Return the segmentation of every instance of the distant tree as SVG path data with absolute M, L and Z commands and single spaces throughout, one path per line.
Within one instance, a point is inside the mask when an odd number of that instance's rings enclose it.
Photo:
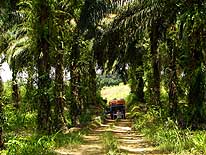
M 12 71 L 12 90 L 13 88 L 12 98 L 14 103 L 14 107 L 19 108 L 20 100 L 20 95 L 18 85 L 16 78 L 18 71 L 17 67 L 19 67 L 19 66 L 14 64 L 16 64 L 16 59 L 11 58 L 13 51 L 16 46 L 13 45 L 18 45 L 18 42 L 15 42 L 17 35 L 18 34 L 13 31 L 17 30 L 15 28 L 16 24 L 20 23 L 22 18 L 21 18 L 17 12 L 17 5 L 19 1 L 20 0 L 17 0 L 13 1 L 9 0 L 7 1 L 2 1 L 1 4 L 2 7 L 0 9 L 2 17 L 1 18 L 2 30 L 1 28 L 2 38 L 0 39 L 3 39 L 1 44 L 2 46 L 1 47 L 3 52 L 2 54 L 4 55 L 5 59 L 3 59 L 4 61 L 8 60 L 10 68 Z M 15 47 L 11 47 L 11 43 L 12 45 Z

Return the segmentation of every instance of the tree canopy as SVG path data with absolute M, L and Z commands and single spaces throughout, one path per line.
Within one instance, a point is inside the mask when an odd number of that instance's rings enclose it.
M 98 113 L 93 109 L 101 109 L 104 103 L 99 93 L 100 89 L 96 75 L 98 68 L 105 74 L 117 73 L 123 82 L 131 86 L 131 94 L 136 96 L 132 106 L 143 104 L 149 108 L 164 111 L 166 117 L 170 117 L 183 128 L 190 127 L 194 129 L 202 128 L 206 121 L 205 117 L 206 111 L 205 67 L 206 57 L 205 49 L 206 43 L 206 26 L 205 11 L 206 3 L 202 0 L 195 1 L 153 0 L 51 0 L 5 0 L 0 2 L 0 40 L 1 64 L 7 61 L 12 71 L 12 83 L 11 104 L 4 100 L 3 85 L 0 90 L 0 117 L 3 117 L 4 106 L 13 105 L 15 113 L 24 107 L 28 111 L 33 110 L 36 114 L 37 128 L 39 132 L 49 134 L 61 130 L 65 130 L 72 126 L 84 123 L 82 116 L 88 116 L 91 121 L 92 114 Z M 0 125 L 0 147 L 3 147 L 2 135 L 3 121 Z M 20 82 L 22 72 L 27 75 L 24 83 Z M 22 91 L 21 86 L 27 88 L 24 96 Z

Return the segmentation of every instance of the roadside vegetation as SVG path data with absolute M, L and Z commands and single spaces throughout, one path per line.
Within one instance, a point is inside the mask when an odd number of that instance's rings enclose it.
M 76 147 L 84 142 L 82 140 L 82 135 L 85 135 L 81 132 L 75 132 L 66 134 L 58 133 L 51 135 L 47 136 L 43 135 L 42 136 L 28 131 L 21 130 L 21 133 L 10 133 L 7 135 L 5 135 L 5 139 L 6 141 L 5 145 L 7 149 L 1 152 L 1 155 L 29 155 L 27 154 L 34 155 L 38 154 L 47 155 L 54 155 L 57 153 L 53 151 L 55 150 L 55 149 L 60 147 L 71 148 L 69 149 Z
M 177 154 L 197 155 L 201 155 L 206 154 L 206 147 L 205 149 L 206 141 L 206 135 L 204 129 L 203 131 L 199 130 L 195 130 L 195 131 L 188 127 L 189 128 L 182 129 L 178 124 L 178 123 L 172 120 L 168 117 L 164 117 L 164 115 L 162 111 L 155 111 L 150 109 L 146 113 L 139 112 L 134 119 L 134 129 L 144 134 L 148 139 L 149 140 L 162 151 L 166 153 Z
M 183 154 L 192 155 L 201 155 L 206 154 L 206 147 L 205 149 L 206 141 L 206 134 L 204 130 L 193 130 L 190 127 L 186 128 L 182 128 L 178 122 L 173 120 L 166 115 L 166 111 L 157 111 L 152 108 L 148 108 L 148 106 L 137 102 L 137 98 L 134 94 L 130 94 L 130 90 L 128 86 L 122 85 L 118 85 L 120 86 L 106 87 L 102 90 L 102 98 L 107 97 L 109 93 L 109 95 L 112 100 L 115 96 L 122 97 L 126 97 L 127 103 L 127 110 L 128 114 L 127 117 L 133 119 L 133 129 L 141 133 L 150 141 L 157 147 L 158 147 L 161 152 L 168 153 L 174 155 L 185 155 Z M 104 138 L 105 144 L 108 150 L 118 153 L 118 149 L 115 147 L 118 145 L 115 137 L 110 134 L 112 133 L 105 133 Z
M 64 131 L 60 130 L 50 135 L 41 134 L 37 129 L 37 122 L 36 120 L 37 116 L 37 112 L 35 108 L 35 102 L 28 103 L 27 100 L 28 100 L 25 91 L 25 85 L 20 86 L 20 91 L 22 95 L 21 100 L 22 100 L 21 105 L 21 109 L 20 107 L 17 111 L 14 107 L 10 102 L 12 101 L 12 89 L 9 81 L 3 85 L 5 89 L 4 96 L 2 100 L 4 104 L 4 111 L 3 115 L 4 127 L 3 125 L 4 131 L 3 137 L 4 139 L 4 147 L 5 149 L 0 152 L 1 155 L 29 155 L 27 154 L 35 155 L 40 154 L 47 155 L 51 155 L 56 154 L 54 151 L 55 149 L 60 147 L 71 148 L 75 147 L 83 143 L 82 136 L 86 134 L 87 130 L 81 129 L 83 130 L 73 131 L 72 130 Z M 69 126 L 69 119 L 68 124 Z
M 9 154 L 26 154 L 37 151 L 49 153 L 50 149 L 59 145 L 58 137 L 62 139 L 62 135 L 74 127 L 84 128 L 97 116 L 102 115 L 106 104 L 105 99 L 109 100 L 113 98 L 127 98 L 127 109 L 134 122 L 134 128 L 144 133 L 158 146 L 166 152 L 198 154 L 205 154 L 206 107 L 206 17 L 206 3 L 202 0 L 190 0 L 186 1 L 164 0 L 0 0 L 0 68 L 3 63 L 7 63 L 12 73 L 11 81 L 3 81 L 0 75 L 0 151 Z M 80 143 L 82 132 L 65 134 L 67 144 Z M 118 84 L 120 89 L 116 87 L 107 92 L 107 88 Z M 130 91 L 126 97 L 124 90 Z M 102 75 L 97 74 L 99 70 Z M 125 85 L 119 84 L 123 82 Z

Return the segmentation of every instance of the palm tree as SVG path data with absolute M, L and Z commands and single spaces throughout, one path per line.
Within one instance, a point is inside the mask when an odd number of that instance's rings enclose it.
M 102 1 L 90 0 L 85 0 L 80 12 L 80 16 L 75 19 L 77 25 L 75 30 L 74 31 L 75 34 L 73 38 L 73 42 L 70 59 L 70 65 L 69 70 L 70 68 L 71 81 L 70 85 L 71 91 L 71 95 L 70 112 L 72 119 L 73 124 L 76 124 L 78 115 L 81 115 L 83 109 L 84 109 L 89 106 L 88 101 L 89 101 L 87 96 L 84 100 L 84 93 L 87 92 L 87 95 L 91 95 L 92 100 L 93 104 L 96 104 L 96 85 L 95 78 L 96 80 L 95 66 L 95 62 L 93 56 L 93 51 L 89 50 L 88 54 L 92 54 L 90 55 L 92 56 L 84 54 L 85 50 L 84 44 L 85 45 L 86 43 L 91 44 L 92 44 L 93 40 L 91 40 L 95 37 L 97 28 L 98 26 L 98 22 L 104 17 L 105 13 L 105 12 L 109 11 L 107 8 L 107 2 L 103 0 Z M 83 55 L 84 56 L 88 57 L 89 61 L 86 61 L 90 64 L 88 66 L 89 68 L 89 75 L 85 69 L 83 59 L 82 61 Z M 87 75 L 90 80 L 88 80 L 88 85 L 83 86 L 87 89 L 85 89 L 81 88 L 81 84 L 85 84 L 87 79 Z
M 168 84 L 169 90 L 169 105 L 170 109 L 169 115 L 175 119 L 177 118 L 178 114 L 178 90 L 177 85 L 178 81 L 177 72 L 177 48 L 175 44 L 175 41 L 170 38 L 168 38 L 167 41 L 168 50 L 169 64 L 168 68 L 169 72 L 168 74 L 169 74 L 168 80 L 169 80 Z
M 148 101 L 157 107 L 162 107 L 160 100 L 160 86 L 161 76 L 160 72 L 162 71 L 161 61 L 160 44 L 166 44 L 167 48 L 166 52 L 170 62 L 169 67 L 169 106 L 170 116 L 176 119 L 178 114 L 176 113 L 179 111 L 178 106 L 178 93 L 177 91 L 178 87 L 177 68 L 176 66 L 177 62 L 177 58 L 179 54 L 177 48 L 179 48 L 178 41 L 178 37 L 174 38 L 173 35 L 176 30 L 177 29 L 175 25 L 178 19 L 177 17 L 179 13 L 183 10 L 180 6 L 180 2 L 172 1 L 160 1 L 162 0 L 154 1 L 147 0 L 145 1 L 136 1 L 132 3 L 125 11 L 119 12 L 112 25 L 103 35 L 101 40 L 97 42 L 96 55 L 97 60 L 100 66 L 108 65 L 106 66 L 112 66 L 113 62 L 128 63 L 127 59 L 130 61 L 134 59 L 133 63 L 129 63 L 130 69 L 131 67 L 134 73 L 140 65 L 136 65 L 134 68 L 134 64 L 141 61 L 134 56 L 136 52 L 130 50 L 124 50 L 127 46 L 131 44 L 131 41 L 136 41 L 136 46 L 143 48 L 145 50 L 144 55 L 144 60 L 143 62 L 144 70 L 146 73 L 139 76 L 139 81 L 143 81 L 142 80 L 143 75 L 147 78 L 146 81 L 148 84 L 146 86 L 149 93 L 150 99 L 146 101 Z M 140 96 L 144 86 L 141 84 L 144 82 L 138 82 L 138 78 L 132 77 L 137 81 L 132 84 L 140 84 L 140 86 L 132 86 L 135 88 L 142 88 L 138 91 Z M 148 49 L 151 53 L 145 53 Z M 149 44 L 151 46 L 145 46 Z M 128 39 L 128 34 L 130 34 Z M 125 60 L 125 55 L 127 56 Z
M 147 30 L 147 26 L 148 21 L 141 20 L 143 15 L 142 16 L 143 9 L 148 9 L 148 4 L 143 7 L 143 4 L 137 2 L 133 2 L 125 11 L 119 13 L 114 21 L 112 25 L 109 29 L 103 36 L 100 44 L 102 45 L 96 50 L 96 54 L 98 61 L 100 65 L 107 63 L 107 66 L 112 66 L 117 59 L 118 63 L 116 64 L 129 64 L 130 67 L 134 69 L 131 69 L 136 72 L 136 67 L 142 66 L 143 64 L 142 56 L 141 51 L 145 50 L 142 43 L 145 41 L 138 41 L 140 40 L 144 40 L 144 33 L 149 33 L 145 30 Z M 159 70 L 157 58 L 158 58 L 157 53 L 157 46 L 158 36 L 154 26 L 151 28 L 150 39 L 151 43 L 151 49 L 153 56 L 153 66 L 154 70 L 153 72 L 155 80 L 156 78 L 154 85 L 151 87 L 155 87 L 156 93 L 157 98 L 152 101 L 157 101 L 159 97 L 159 92 L 158 94 L 159 86 Z M 136 79 L 136 84 L 140 83 L 139 86 L 134 86 L 137 91 L 138 87 L 140 92 L 137 93 L 143 102 L 143 86 L 144 88 L 142 77 L 145 74 L 141 74 L 137 75 Z M 135 45 L 139 47 L 139 49 L 136 49 Z M 109 71 L 112 67 L 108 67 Z M 105 48 L 105 51 L 100 50 Z M 157 38 L 151 38 L 155 36 Z
M 49 61 L 49 47 L 50 45 L 48 41 L 49 41 L 50 30 L 48 26 L 49 26 L 49 13 L 50 15 L 49 1 L 45 0 L 46 1 L 37 0 L 39 1 L 32 1 L 35 6 L 37 18 L 37 27 L 34 29 L 38 31 L 37 38 L 37 56 L 39 57 L 37 61 L 38 79 L 38 84 L 37 82 L 38 88 L 38 99 L 39 97 L 38 104 L 39 105 L 38 112 L 38 127 L 39 131 L 47 132 L 51 132 L 51 113 L 50 108 L 51 110 L 51 104 L 49 99 L 48 90 L 50 87 L 50 77 L 49 75 L 51 67 Z
M 18 32 L 16 34 L 16 24 L 20 23 L 22 19 L 20 17 L 16 12 L 18 0 L 13 2 L 13 1 L 8 0 L 10 1 L 3 1 L 2 4 L 5 7 L 1 8 L 1 11 L 3 15 L 1 20 L 2 20 L 2 28 L 2 38 L 0 39 L 4 39 L 4 42 L 2 46 L 2 54 L 6 55 L 4 60 L 8 59 L 7 60 L 9 61 L 9 65 L 12 71 L 12 87 L 13 91 L 12 96 L 14 104 L 14 107 L 18 108 L 20 103 L 20 95 L 17 80 L 16 82 L 16 77 L 18 72 L 16 68 L 16 60 L 12 58 L 11 57 L 13 51 L 15 47 L 22 43 L 18 42 L 15 42 L 17 38 Z
M 3 86 L 2 79 L 0 76 L 0 150 L 3 149 L 4 145 L 3 134 L 3 126 L 4 122 L 2 121 L 4 121 L 3 114 L 3 106 L 2 102 L 3 90 Z
M 206 19 L 202 16 L 205 12 L 205 8 L 204 10 L 205 4 L 201 1 L 192 1 L 187 3 L 182 4 L 182 11 L 179 17 L 180 21 L 179 27 L 180 31 L 180 38 L 182 42 L 183 56 L 188 59 L 183 59 L 184 66 L 183 68 L 185 72 L 188 83 L 188 88 L 189 92 L 187 98 L 188 96 L 188 109 L 187 116 L 188 125 L 194 127 L 192 128 L 197 128 L 199 123 L 200 124 L 204 123 L 206 120 L 204 116 L 205 114 L 205 108 L 206 108 L 204 104 L 205 100 L 205 73 L 204 69 L 205 65 L 205 32 L 206 34 L 205 27 Z

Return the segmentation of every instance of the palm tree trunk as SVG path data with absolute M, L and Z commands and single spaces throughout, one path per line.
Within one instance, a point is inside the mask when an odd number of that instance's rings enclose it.
M 0 76 L 0 150 L 3 149 L 4 145 L 3 136 L 3 123 L 4 125 L 3 119 L 4 121 L 3 116 L 3 107 L 2 100 L 3 86 L 2 79 Z
M 20 98 L 19 87 L 17 81 L 18 80 L 12 80 L 12 90 L 13 90 L 12 94 L 12 98 L 14 103 L 14 107 L 17 109 L 21 108 L 20 107 Z
M 55 71 L 55 91 L 56 101 L 54 111 L 55 126 L 56 130 L 66 129 L 66 121 L 64 115 L 64 107 L 65 103 L 64 98 L 64 79 L 63 71 L 64 73 L 63 60 L 63 54 L 59 53 L 56 58 L 57 61 Z
M 90 82 L 89 86 L 89 90 L 91 94 L 91 98 L 92 104 L 96 106 L 97 104 L 97 100 L 96 96 L 97 98 L 96 94 L 97 90 L 96 85 L 96 74 L 95 69 L 94 62 L 90 62 L 89 70 L 90 76 L 90 77 L 89 81 L 90 79 L 89 83 Z
M 158 50 L 158 26 L 155 22 L 154 24 L 153 22 L 150 35 L 151 48 L 152 62 L 152 68 L 153 72 L 152 79 L 152 83 L 151 87 L 153 94 L 150 96 L 152 97 L 151 101 L 154 106 L 161 107 L 160 102 L 160 56 Z
M 17 72 L 15 66 L 15 60 L 13 60 L 12 65 L 12 96 L 14 107 L 17 109 L 19 109 L 20 105 L 20 96 L 19 87 L 16 79 L 17 75 Z
M 190 111 L 189 115 L 190 117 L 189 121 L 189 125 L 196 129 L 197 127 L 198 129 L 199 124 L 205 123 L 206 121 L 204 108 L 205 96 L 204 96 L 206 91 L 205 86 L 205 74 L 203 70 L 205 67 L 203 64 L 203 60 L 201 40 L 202 34 L 201 36 L 202 29 L 201 29 L 194 31 L 192 35 L 191 42 L 191 61 L 189 64 L 189 70 L 191 74 L 191 77 L 189 89 L 188 99 Z
M 144 103 L 145 103 L 144 92 L 144 82 L 143 78 L 144 72 L 142 68 L 143 63 L 142 61 L 138 64 L 139 66 L 138 68 L 137 65 L 131 64 L 130 67 L 130 76 L 129 74 L 131 82 L 130 86 L 131 92 L 132 93 L 136 95 L 139 102 Z
M 143 78 L 144 74 L 143 65 L 143 54 L 140 55 L 141 57 L 139 64 L 137 76 L 138 82 L 136 96 L 137 94 L 138 99 L 141 103 L 145 103 L 144 92 L 144 82 Z
M 35 74 L 34 71 L 34 66 L 32 65 L 33 66 L 29 66 L 27 69 L 28 78 L 27 79 L 26 90 L 26 94 L 25 94 L 27 101 L 30 106 L 29 105 L 30 111 L 32 111 L 36 110 L 36 105 L 32 103 L 34 103 L 33 95 L 34 97 L 33 92 L 34 94 L 34 79 L 33 75 Z
M 71 66 L 70 64 L 70 69 L 71 81 L 70 85 L 71 89 L 71 96 L 70 113 L 73 126 L 74 124 L 75 126 L 78 122 L 77 117 L 78 119 L 78 115 L 80 115 L 81 111 L 80 94 L 80 89 L 79 91 L 80 85 L 80 76 L 79 71 L 77 66 L 76 65 L 78 64 L 72 64 Z
M 170 116 L 175 119 L 176 118 L 177 118 L 178 111 L 177 113 L 178 107 L 178 103 L 177 88 L 177 84 L 178 78 L 177 80 L 176 63 L 176 50 L 175 45 L 172 40 L 168 39 L 167 42 L 169 49 L 169 55 L 170 59 L 169 72 L 170 70 L 169 75 L 169 98 L 170 112 Z
M 38 113 L 38 129 L 41 131 L 46 131 L 50 132 L 50 107 L 51 109 L 50 104 L 48 93 L 48 91 L 50 83 L 49 73 L 50 69 L 48 68 L 50 68 L 48 64 L 48 47 L 46 42 L 42 43 L 44 44 L 43 49 L 44 49 L 44 53 L 43 57 L 39 59 L 38 64 L 38 106 L 39 104 Z
M 71 59 L 70 68 L 71 81 L 70 86 L 71 96 L 70 113 L 73 126 L 74 124 L 75 126 L 78 122 L 78 117 L 81 113 L 82 109 L 82 106 L 80 92 L 80 69 L 78 63 L 80 56 L 80 51 L 78 43 L 78 32 L 77 35 L 74 39 L 74 43 L 75 42 L 72 49 Z
M 203 109 L 204 105 L 204 95 L 205 89 L 203 85 L 204 85 L 203 83 L 205 82 L 204 77 L 202 72 L 201 67 L 194 69 L 195 74 L 193 74 L 192 81 L 191 79 L 190 85 L 188 97 L 189 111 L 190 109 L 189 118 L 190 116 L 189 120 L 188 125 L 190 125 L 194 128 L 196 128 L 199 126 L 197 125 L 206 121 L 204 111 Z
M 145 103 L 144 94 L 144 90 L 143 92 L 144 88 L 144 84 L 143 77 L 140 75 L 138 78 L 138 83 L 137 90 L 136 94 L 138 99 L 141 103 Z
M 48 1 L 44 0 L 44 1 L 39 0 L 39 6 L 38 10 L 39 20 L 40 36 L 38 41 L 39 53 L 39 58 L 37 66 L 38 72 L 38 106 L 39 104 L 38 113 L 38 128 L 40 132 L 47 132 L 47 133 L 51 132 L 51 106 L 50 104 L 48 90 L 50 86 L 50 79 L 49 75 L 50 71 L 49 56 L 49 45 L 48 40 L 49 38 L 48 33 L 45 29 L 48 25 L 49 12 L 48 5 Z
M 0 103 L 0 120 L 1 118 L 0 123 L 0 150 L 3 149 L 4 145 L 3 136 L 3 106 L 1 102 Z

